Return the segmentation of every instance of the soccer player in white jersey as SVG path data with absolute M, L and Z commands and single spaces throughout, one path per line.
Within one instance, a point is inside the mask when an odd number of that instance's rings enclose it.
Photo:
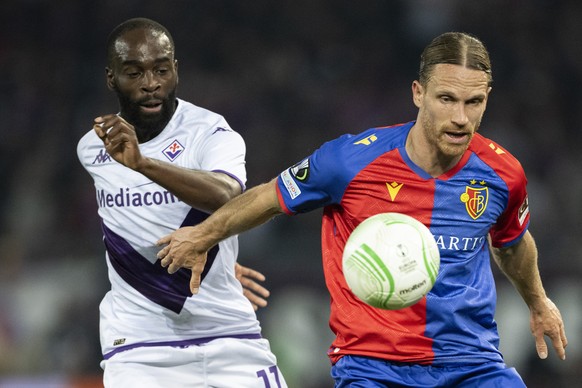
M 156 258 L 158 238 L 182 226 L 197 224 L 230 199 L 242 192 L 246 181 L 244 141 L 221 116 L 176 97 L 178 78 L 173 39 L 166 28 L 151 19 L 137 18 L 122 23 L 113 30 L 108 39 L 106 78 L 108 88 L 117 94 L 120 112 L 95 118 L 93 129 L 80 140 L 77 151 L 82 164 L 94 180 L 111 287 L 100 305 L 100 332 L 103 355 L 104 383 L 107 387 L 287 387 L 267 340 L 261 337 L 261 328 L 251 303 L 243 294 L 243 289 L 235 274 L 238 245 L 236 237 L 225 240 L 210 250 L 200 284 L 190 285 L 190 270 L 170 276 Z

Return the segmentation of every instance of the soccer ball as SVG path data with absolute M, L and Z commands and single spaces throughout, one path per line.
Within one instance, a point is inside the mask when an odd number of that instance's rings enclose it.
M 440 254 L 434 238 L 426 226 L 414 218 L 400 213 L 381 213 L 368 218 L 358 225 L 349 236 L 343 252 L 343 273 L 349 287 L 358 298 L 371 306 L 383 309 L 395 310 L 410 306 L 418 302 L 433 288 L 440 265 Z

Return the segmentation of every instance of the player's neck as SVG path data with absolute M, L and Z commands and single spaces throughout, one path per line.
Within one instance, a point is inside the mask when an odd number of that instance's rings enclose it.
M 159 135 L 164 129 L 170 120 L 165 120 L 159 122 L 154 125 L 146 127 L 147 128 L 141 127 L 136 127 L 136 135 L 139 143 L 141 144 L 147 142 L 152 139 Z

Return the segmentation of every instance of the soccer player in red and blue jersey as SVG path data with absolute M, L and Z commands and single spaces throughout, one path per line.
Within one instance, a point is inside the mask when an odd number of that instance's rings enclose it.
M 326 282 L 331 298 L 330 326 L 336 337 L 329 350 L 336 387 L 525 387 L 516 369 L 506 366 L 498 349 L 499 341 L 495 320 L 496 291 L 490 263 L 491 256 L 517 289 L 530 311 L 531 329 L 539 356 L 546 359 L 548 352 L 544 337 L 548 335 L 558 356 L 564 360 L 567 341 L 560 312 L 546 295 L 537 266 L 537 249 L 528 228 L 530 220 L 525 174 L 521 165 L 507 150 L 477 133 L 491 89 L 492 78 L 489 54 L 480 40 L 465 33 L 446 33 L 434 39 L 422 53 L 419 77 L 412 85 L 413 102 L 419 108 L 416 121 L 393 126 L 369 129 L 358 135 L 346 135 L 325 144 L 311 155 L 283 172 L 271 182 L 256 187 L 228 203 L 197 227 L 180 229 L 158 242 L 167 245 L 157 255 L 171 273 L 182 267 L 193 268 L 191 288 L 198 288 L 199 270 L 207 250 L 225 237 L 245 231 L 283 213 L 296 214 L 323 207 L 322 236 L 322 257 Z M 374 308 L 359 300 L 348 288 L 342 272 L 342 252 L 347 238 L 357 225 L 370 216 L 385 212 L 398 212 L 413 216 L 429 227 L 440 249 L 441 265 L 435 285 L 425 298 L 411 307 L 393 311 Z

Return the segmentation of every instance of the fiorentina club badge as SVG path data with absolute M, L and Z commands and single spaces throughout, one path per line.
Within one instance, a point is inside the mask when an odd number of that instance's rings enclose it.
M 184 151 L 184 147 L 176 140 L 174 140 L 171 144 L 162 151 L 165 156 L 172 162 Z
M 488 202 L 488 187 L 476 187 L 466 186 L 466 190 L 460 197 L 461 202 L 465 203 L 466 209 L 468 213 L 471 218 L 476 219 L 480 217 L 484 212 L 487 206 Z M 478 182 L 484 186 L 485 182 Z M 476 182 L 472 181 L 471 183 L 473 184 Z

